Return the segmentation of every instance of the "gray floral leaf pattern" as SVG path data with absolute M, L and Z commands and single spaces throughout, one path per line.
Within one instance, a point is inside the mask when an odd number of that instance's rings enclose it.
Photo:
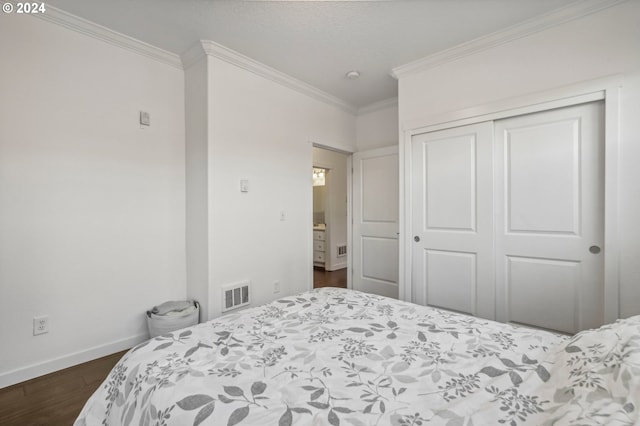
M 177 402 L 177 404 L 181 409 L 186 410 L 194 410 L 214 401 L 214 399 L 207 395 L 199 394 L 195 394 L 197 395 L 192 395 L 188 396 Z
M 344 289 L 318 289 L 162 336 L 140 344 L 127 353 L 82 410 L 75 425 L 157 425 L 161 426 L 204 425 L 380 425 L 537 425 L 598 424 L 629 425 L 640 424 L 640 317 L 635 317 L 569 337 L 507 325 Z

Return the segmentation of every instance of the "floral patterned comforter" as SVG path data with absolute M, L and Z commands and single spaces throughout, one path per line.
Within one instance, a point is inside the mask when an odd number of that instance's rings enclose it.
M 76 422 L 75 426 L 108 425 L 334 425 L 531 425 L 598 424 L 629 425 L 640 423 L 640 316 L 595 330 L 585 331 L 571 338 L 441 311 L 370 294 L 340 289 L 319 289 L 230 315 L 144 342 L 127 353 L 87 403 Z

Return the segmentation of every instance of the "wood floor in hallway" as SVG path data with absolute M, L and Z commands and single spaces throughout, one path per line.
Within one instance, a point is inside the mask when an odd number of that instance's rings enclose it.
M 340 269 L 335 271 L 327 271 L 323 269 L 318 268 L 314 268 L 314 288 L 329 287 L 334 287 L 347 288 L 347 268 Z

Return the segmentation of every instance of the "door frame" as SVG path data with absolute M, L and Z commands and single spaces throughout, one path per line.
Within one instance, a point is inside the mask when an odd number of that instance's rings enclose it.
M 613 76 L 528 95 L 520 96 L 461 110 L 421 118 L 400 123 L 400 145 L 399 149 L 400 167 L 399 259 L 400 263 L 399 276 L 399 293 L 402 300 L 410 301 L 412 290 L 411 268 L 412 256 L 411 234 L 413 236 L 411 212 L 412 195 L 411 143 L 414 135 L 488 121 L 501 119 L 589 102 L 602 100 L 605 104 L 605 155 L 604 248 L 604 320 L 606 324 L 619 318 L 620 305 L 619 298 L 619 269 L 618 265 L 620 241 L 618 218 L 619 180 L 619 137 L 620 133 L 619 126 L 621 92 L 623 85 L 621 76 Z
M 331 169 L 330 165 L 324 165 L 320 162 L 316 163 L 313 158 L 313 148 L 319 148 L 343 154 L 347 157 L 347 250 L 347 288 L 352 289 L 352 254 L 351 254 L 352 240 L 352 161 L 354 149 L 343 145 L 320 143 L 312 141 L 308 141 L 309 171 L 315 166 Z M 313 251 L 313 229 L 310 225 L 308 233 L 307 250 L 307 261 L 309 273 L 308 277 L 307 290 L 313 290 L 314 286 Z M 308 175 L 309 180 L 310 198 L 307 203 L 309 223 L 313 223 L 313 204 L 312 175 L 310 171 Z

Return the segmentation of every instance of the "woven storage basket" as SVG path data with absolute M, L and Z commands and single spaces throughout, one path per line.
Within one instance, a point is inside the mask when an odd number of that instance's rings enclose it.
M 195 310 L 187 313 L 173 312 L 163 315 L 159 315 L 155 314 L 151 311 L 147 311 L 147 324 L 150 336 L 152 338 L 194 325 L 198 324 L 199 320 L 199 303 L 196 301 L 188 301 L 195 306 Z

